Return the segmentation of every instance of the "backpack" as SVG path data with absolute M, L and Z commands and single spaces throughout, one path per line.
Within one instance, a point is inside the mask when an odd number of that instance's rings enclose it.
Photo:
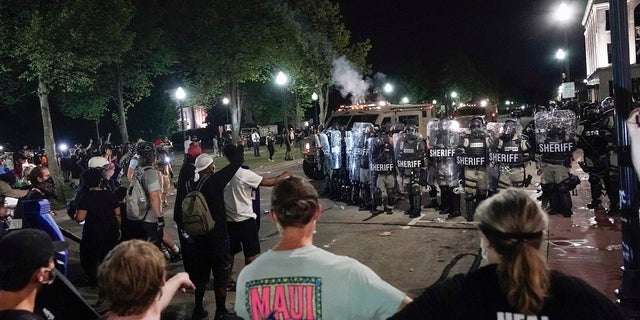
M 147 190 L 141 179 L 143 175 L 147 170 L 152 169 L 149 165 L 148 167 L 140 168 L 141 170 L 136 169 L 133 178 L 125 196 L 126 210 L 128 219 L 134 221 L 140 221 L 145 219 L 149 211 L 150 207 L 148 199 Z
M 195 189 L 191 191 L 190 183 L 187 183 L 187 194 L 181 203 L 182 211 L 182 222 L 184 231 L 191 236 L 196 236 L 203 235 L 214 229 L 215 225 L 215 222 L 209 210 L 207 202 L 205 197 L 200 190 L 205 181 L 210 177 L 208 175 L 198 182 Z

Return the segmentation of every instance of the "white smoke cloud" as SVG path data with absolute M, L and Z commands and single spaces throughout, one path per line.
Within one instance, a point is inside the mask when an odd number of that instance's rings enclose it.
M 355 69 L 350 61 L 348 61 L 343 55 L 333 61 L 332 83 L 338 86 L 343 98 L 350 96 L 351 101 L 353 104 L 364 103 L 369 86 L 369 85 Z

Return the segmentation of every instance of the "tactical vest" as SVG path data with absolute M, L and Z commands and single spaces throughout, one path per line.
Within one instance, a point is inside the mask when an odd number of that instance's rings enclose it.
M 464 155 L 458 156 L 456 160 L 458 164 L 467 167 L 485 167 L 486 163 L 487 152 L 487 148 L 486 139 L 484 135 L 480 136 L 474 136 L 468 139 L 468 146 L 465 147 Z
M 524 153 L 521 147 L 521 142 L 520 138 L 515 140 L 509 140 L 505 142 L 504 140 L 500 140 L 503 144 L 497 148 L 496 152 L 492 152 L 490 155 L 490 161 L 493 163 L 505 165 L 509 167 L 522 167 L 524 164 L 523 153 Z
M 604 138 L 604 132 L 600 130 L 600 126 L 596 123 L 590 122 L 586 122 L 582 124 L 584 128 L 580 137 L 585 145 L 583 149 L 585 154 L 597 157 L 608 153 L 607 142 Z
M 370 170 L 376 172 L 380 172 L 385 173 L 390 172 L 394 170 L 393 155 L 393 147 L 390 141 L 390 137 L 386 134 L 382 133 L 379 137 L 374 140 L 372 148 L 376 152 L 371 154 L 371 165 Z

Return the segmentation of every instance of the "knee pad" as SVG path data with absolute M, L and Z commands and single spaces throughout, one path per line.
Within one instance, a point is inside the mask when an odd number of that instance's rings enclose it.
M 411 184 L 409 187 L 409 194 L 412 195 L 420 195 L 421 191 L 420 185 L 418 184 Z

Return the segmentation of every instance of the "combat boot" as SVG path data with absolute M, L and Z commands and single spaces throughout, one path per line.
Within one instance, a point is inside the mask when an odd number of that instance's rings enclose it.
M 476 206 L 476 202 L 472 199 L 465 199 L 466 211 L 465 215 L 465 219 L 468 221 L 473 221 L 474 213 L 475 215 Z

